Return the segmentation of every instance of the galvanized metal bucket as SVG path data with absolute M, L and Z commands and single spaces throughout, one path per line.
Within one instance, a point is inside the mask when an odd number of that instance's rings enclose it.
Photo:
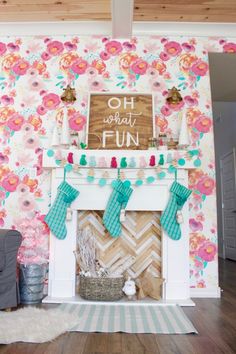
M 19 275 L 19 281 L 20 299 L 20 303 L 25 304 L 36 304 L 41 302 L 43 298 L 43 293 L 45 276 L 46 272 L 46 265 L 44 264 L 40 265 L 36 264 L 30 264 L 28 265 L 20 264 L 19 269 L 20 270 Z

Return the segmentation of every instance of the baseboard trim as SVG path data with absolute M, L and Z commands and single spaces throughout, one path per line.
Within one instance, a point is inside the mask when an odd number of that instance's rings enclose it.
M 215 287 L 213 288 L 191 288 L 190 291 L 190 297 L 193 298 L 220 298 L 221 296 L 222 289 L 219 287 Z

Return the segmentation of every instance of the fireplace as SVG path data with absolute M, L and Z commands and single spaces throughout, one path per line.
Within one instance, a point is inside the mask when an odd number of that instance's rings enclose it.
M 44 300 L 44 302 L 53 303 L 58 303 L 67 302 L 78 303 L 85 300 L 80 299 L 76 292 L 76 273 L 75 258 L 73 252 L 76 248 L 76 235 L 78 227 L 78 211 L 87 211 L 104 210 L 111 192 L 110 182 L 117 178 L 117 169 L 109 169 L 109 177 L 105 186 L 100 187 L 98 181 L 104 171 L 97 169 L 94 181 L 91 184 L 86 178 L 88 170 L 82 166 L 79 172 L 71 172 L 67 174 L 67 182 L 72 185 L 80 191 L 80 195 L 71 206 L 72 210 L 71 220 L 67 220 L 67 236 L 65 240 L 58 240 L 54 235 L 50 235 L 50 250 L 48 296 Z M 183 213 L 184 221 L 181 225 L 182 236 L 180 240 L 175 241 L 168 237 L 162 229 L 161 255 L 162 253 L 162 276 L 165 280 L 163 287 L 162 300 L 157 302 L 156 300 L 150 301 L 155 305 L 159 305 L 165 303 L 176 303 L 190 306 L 194 304 L 190 298 L 189 275 L 189 235 L 188 222 L 189 218 L 188 203 L 183 206 Z M 134 191 L 127 205 L 127 210 L 132 211 L 143 211 L 162 212 L 166 206 L 169 196 L 169 189 L 175 178 L 174 173 L 166 173 L 166 177 L 151 184 L 145 183 L 139 187 L 133 187 Z M 98 150 L 92 151 L 86 150 L 86 157 L 93 156 L 97 158 L 105 155 L 108 161 L 112 156 L 116 156 L 118 161 L 124 155 L 131 157 L 135 155 L 135 157 L 145 156 L 148 162 L 151 155 L 156 155 L 157 162 L 161 151 L 103 151 Z M 56 195 L 58 185 L 63 181 L 63 169 L 55 163 L 55 160 L 48 156 L 47 151 L 44 152 L 43 167 L 51 169 L 51 188 L 52 202 Z M 178 167 L 178 182 L 186 186 L 188 185 L 188 170 L 193 167 L 191 161 L 186 161 L 186 165 Z M 125 171 L 125 177 L 134 183 L 137 178 L 137 169 L 131 169 L 127 168 Z M 73 152 L 77 164 L 83 151 L 77 150 Z M 148 175 L 156 176 L 156 172 L 155 168 L 148 168 Z M 165 159 L 170 151 L 161 152 Z M 65 150 L 62 155 L 66 157 L 69 151 Z

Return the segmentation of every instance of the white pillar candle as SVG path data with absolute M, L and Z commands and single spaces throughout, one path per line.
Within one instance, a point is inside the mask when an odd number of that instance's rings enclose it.
M 70 131 L 68 119 L 67 112 L 67 108 L 65 107 L 64 106 L 63 111 L 62 129 L 61 132 L 61 144 L 64 145 L 70 145 Z

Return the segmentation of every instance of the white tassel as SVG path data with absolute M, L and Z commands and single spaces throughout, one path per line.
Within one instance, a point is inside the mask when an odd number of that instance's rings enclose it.
M 70 131 L 68 119 L 67 114 L 67 110 L 65 107 L 63 110 L 63 119 L 62 123 L 61 138 L 61 144 L 66 145 L 70 145 Z
M 182 114 L 181 126 L 180 130 L 179 139 L 179 146 L 185 148 L 190 145 L 189 134 L 188 127 L 187 123 L 186 114 Z

